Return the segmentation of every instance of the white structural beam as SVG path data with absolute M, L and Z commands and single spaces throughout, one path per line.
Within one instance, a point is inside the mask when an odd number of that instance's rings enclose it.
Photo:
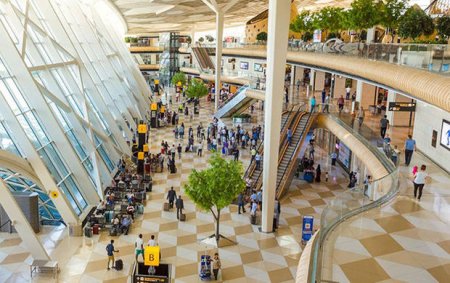
M 39 240 L 17 202 L 4 181 L 0 179 L 0 203 L 8 215 L 15 229 L 30 253 L 35 260 L 51 260 L 47 253 L 45 249 Z
M 223 12 L 219 10 L 216 14 L 216 41 L 215 64 L 216 68 L 215 73 L 215 111 L 217 111 L 218 107 L 219 97 L 221 86 L 221 74 L 222 68 L 221 64 L 222 58 L 222 50 L 223 48 L 222 43 L 224 24 L 224 14 Z
M 291 0 L 269 0 L 269 7 L 268 32 L 267 55 L 267 76 L 266 85 L 265 118 L 264 150 L 263 177 L 262 227 L 261 227 L 262 232 L 272 232 L 276 186 L 278 164 L 282 107 L 283 99 L 283 92 L 287 51 L 287 47 L 289 24 L 289 17 Z

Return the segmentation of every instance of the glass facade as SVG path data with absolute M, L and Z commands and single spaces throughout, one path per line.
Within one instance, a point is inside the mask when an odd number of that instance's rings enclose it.
M 5 150 L 27 160 L 42 180 L 36 180 L 39 185 L 20 177 L 20 172 L 12 172 L 7 168 L 0 169 L 0 177 L 5 178 L 14 173 L 18 173 L 17 178 L 8 178 L 8 186 L 15 191 L 31 189 L 39 194 L 41 218 L 45 220 L 56 220 L 73 215 L 80 215 L 92 205 L 96 205 L 103 189 L 109 184 L 117 169 L 116 164 L 123 154 L 130 154 L 130 149 L 126 141 L 131 140 L 134 121 L 142 119 L 146 114 L 149 102 L 147 95 L 149 91 L 122 39 L 101 22 L 101 18 L 89 5 L 89 1 L 49 0 L 13 0 L 0 2 L 0 75 L 0 150 Z M 57 187 L 65 201 L 52 202 L 48 196 Z

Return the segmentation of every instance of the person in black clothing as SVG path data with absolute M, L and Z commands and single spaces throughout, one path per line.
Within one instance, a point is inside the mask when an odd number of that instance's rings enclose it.
M 181 159 L 182 147 L 180 143 L 177 148 L 179 159 Z
M 181 199 L 181 195 L 179 195 L 177 200 L 176 201 L 177 215 L 177 219 L 179 219 L 180 215 L 181 213 L 182 215 L 182 211 L 184 208 L 184 203 L 182 197 Z
M 318 164 L 316 170 L 316 175 L 315 180 L 316 182 L 320 182 L 321 180 L 321 169 L 320 164 Z
M 175 201 L 177 196 L 176 197 L 176 192 L 172 186 L 168 193 L 167 198 L 167 199 L 169 202 L 169 208 L 173 208 L 173 205 Z
M 234 151 L 234 161 L 238 161 L 239 159 L 239 149 L 236 148 Z

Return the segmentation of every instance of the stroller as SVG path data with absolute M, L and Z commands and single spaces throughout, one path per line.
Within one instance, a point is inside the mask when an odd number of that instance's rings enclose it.
M 200 269 L 200 273 L 199 275 L 201 280 L 211 280 L 211 257 L 208 255 L 201 255 Z

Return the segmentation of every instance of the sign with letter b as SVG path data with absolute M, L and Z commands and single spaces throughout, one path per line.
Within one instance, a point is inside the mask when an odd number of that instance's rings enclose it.
M 144 252 L 144 264 L 147 266 L 159 266 L 159 262 L 160 248 L 159 246 L 146 246 Z

